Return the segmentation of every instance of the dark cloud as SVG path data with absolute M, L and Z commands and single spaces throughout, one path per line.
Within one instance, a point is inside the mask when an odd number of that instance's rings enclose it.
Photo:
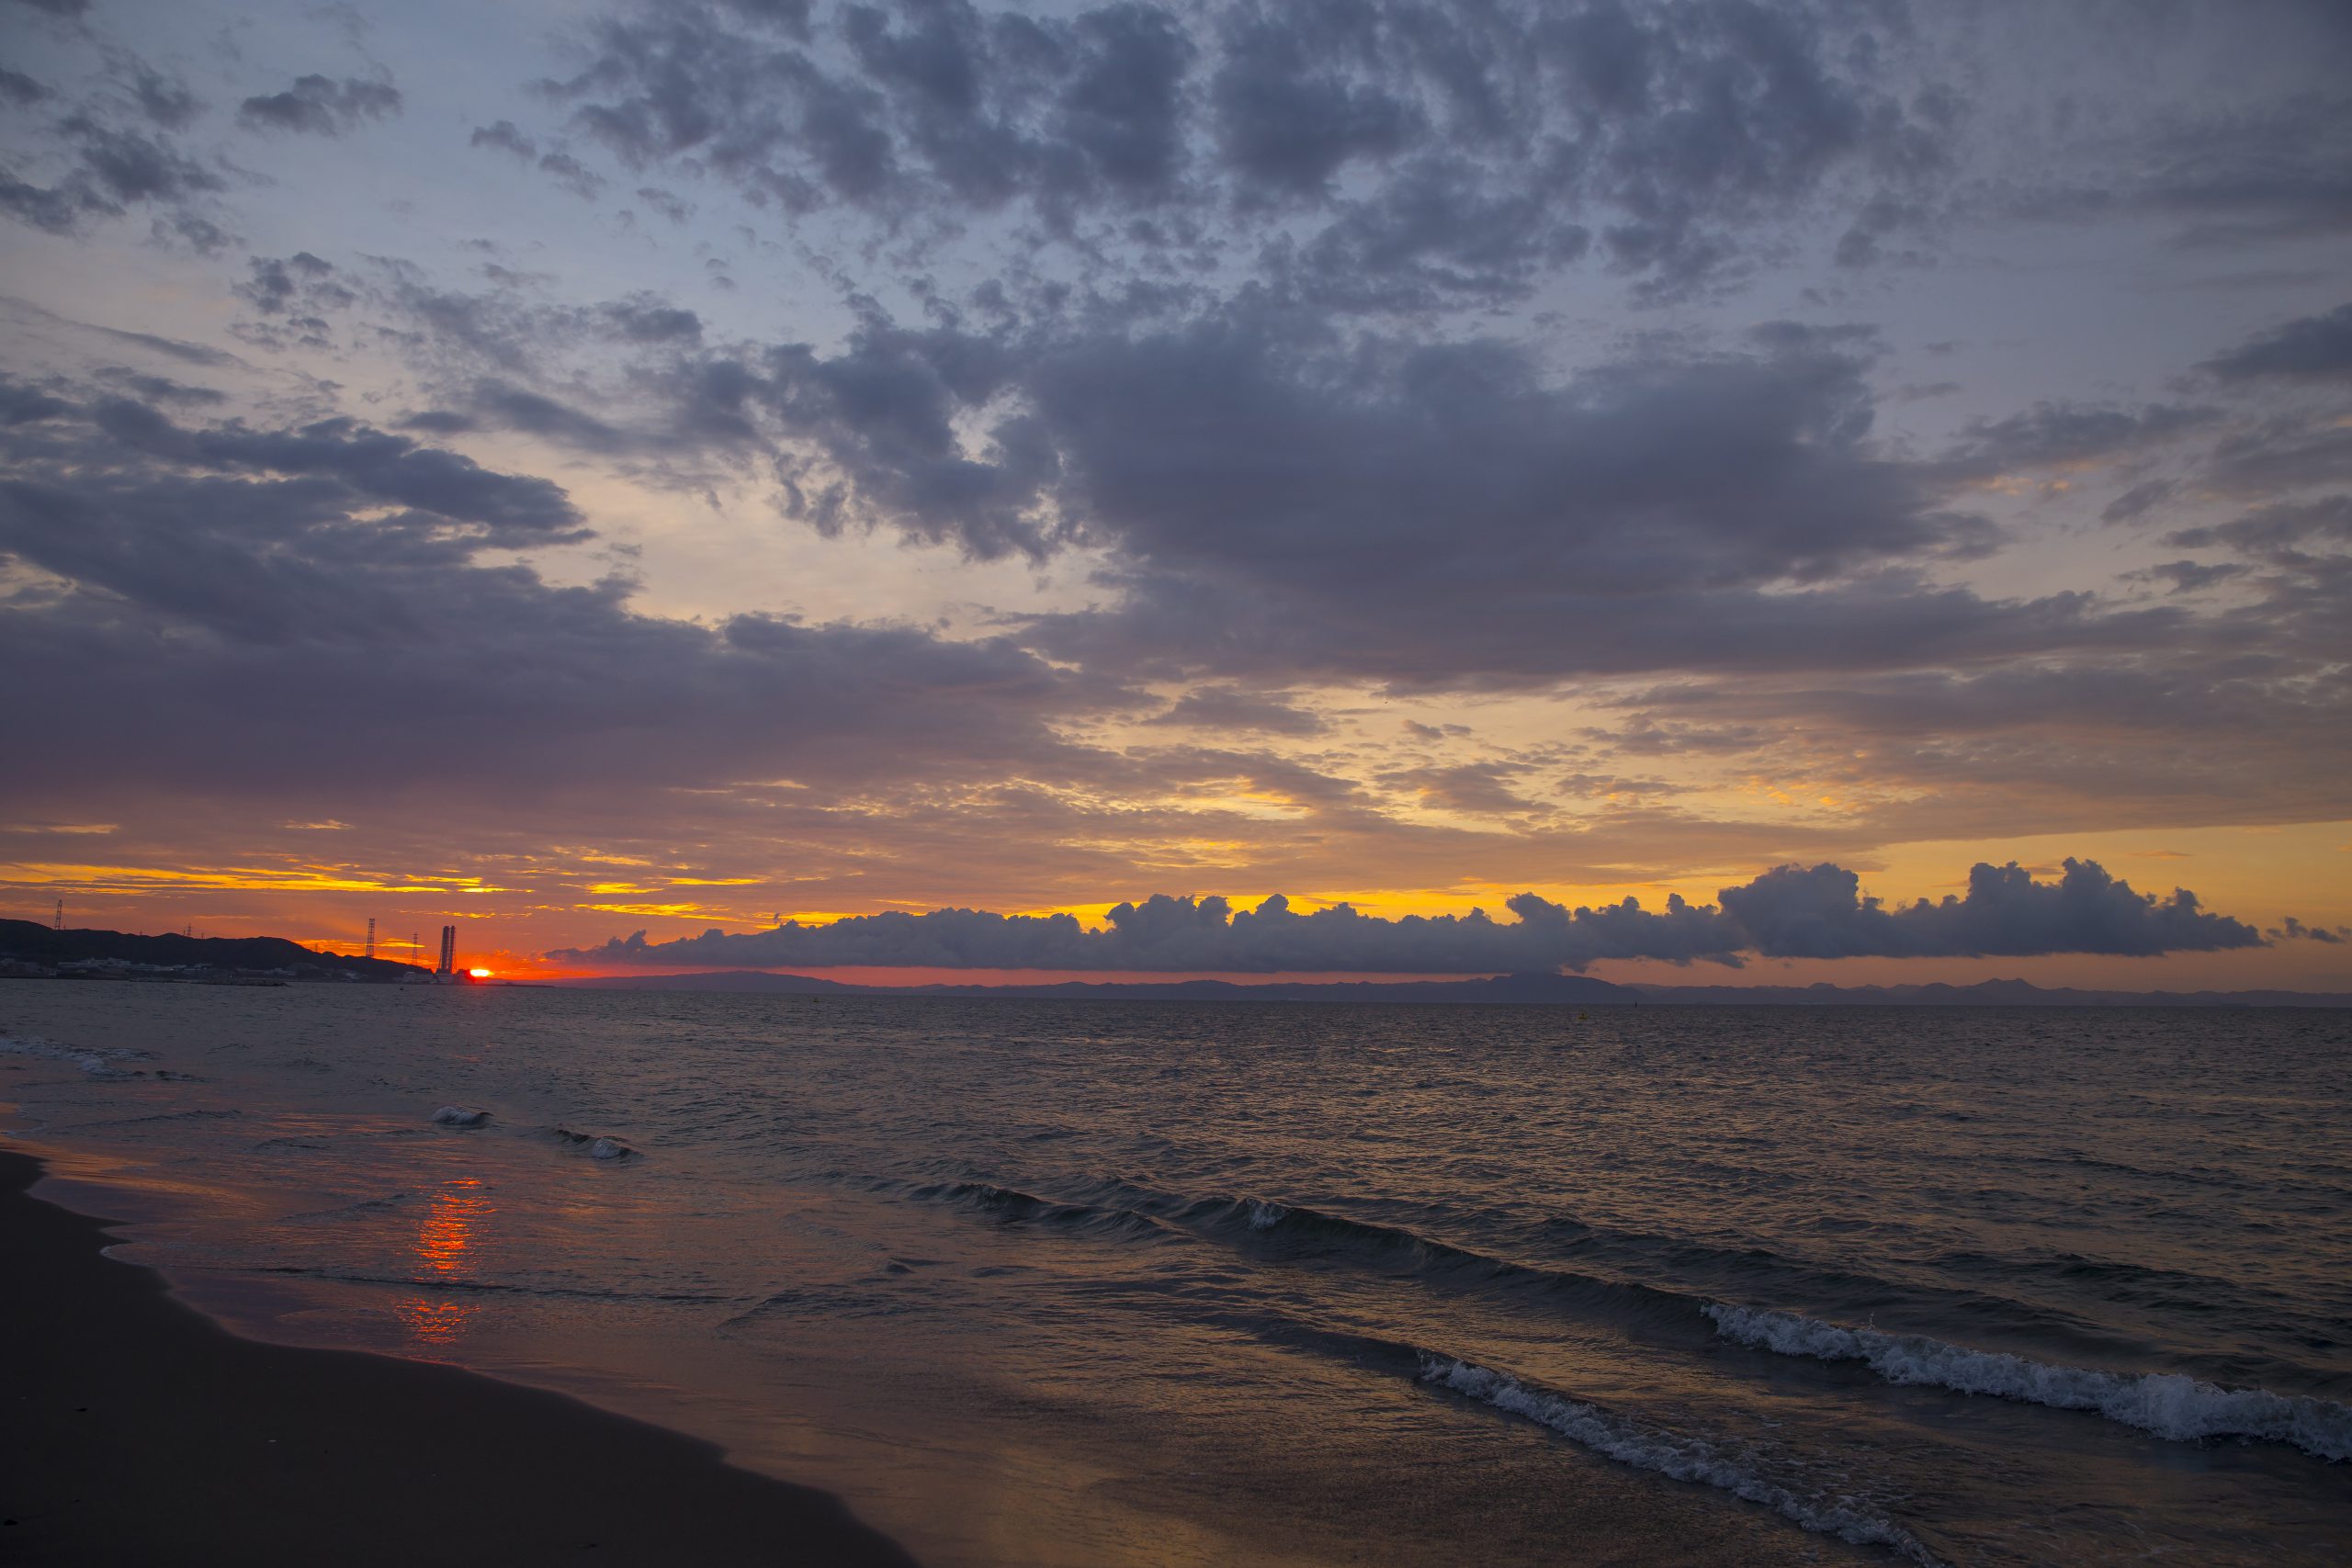
M 2324 546 L 2352 547 L 2352 496 L 2335 496 L 2311 502 L 2274 504 L 2225 523 L 2180 530 L 2164 536 L 2164 543 L 2181 548 L 2225 547 L 2284 565 L 2307 559 L 2306 550 Z
M 1325 0 L 1277 6 L 1238 0 L 1193 9 L 1125 3 L 1055 18 L 956 4 L 846 5 L 827 29 L 774 28 L 713 6 L 632 7 L 602 25 L 594 63 L 554 90 L 574 103 L 575 124 L 639 169 L 671 163 L 705 171 L 790 214 L 842 206 L 900 225 L 947 211 L 1025 209 L 1046 235 L 1125 246 L 1114 225 L 1137 210 L 1180 216 L 1199 242 L 1238 257 L 1260 254 L 1288 289 L 1331 308 L 1407 309 L 1524 292 L 1535 271 L 1598 251 L 1658 294 L 1694 287 L 1740 263 L 1754 236 L 1815 201 L 1852 206 L 1849 262 L 1861 264 L 1927 210 L 1903 193 L 1944 173 L 1942 149 L 1957 110 L 1950 90 L 1883 91 L 1867 68 L 1891 23 L 1850 6 L 1764 6 L 1718 0 L 1655 8 L 1599 0 L 1565 8 L 1503 2 L 1446 12 L 1414 0 Z
M 1389 770 L 1380 774 L 1381 783 L 1410 791 L 1422 806 L 1446 811 L 1484 816 L 1518 816 L 1536 809 L 1534 804 L 1514 791 L 1512 786 L 1522 769 L 1511 764 L 1491 761 Z
M 2164 563 L 2146 569 L 2144 575 L 2149 579 L 2166 582 L 2174 592 L 2199 592 L 2227 581 L 2245 573 L 2249 569 L 2239 563 L 2209 564 L 2183 560 Z
M 2301 92 L 2277 90 L 2257 101 L 2177 120 L 2149 140 L 2132 195 L 2138 204 L 2182 220 L 2188 242 L 2213 245 L 2339 234 L 2352 228 L 2352 97 L 2339 86 Z M 2339 44 L 2335 50 L 2312 54 L 2312 65 L 2329 60 L 2339 73 L 2352 58 Z
M 545 479 L 486 470 L 463 457 L 340 420 L 288 428 L 179 424 L 151 406 L 118 397 L 79 403 L 15 387 L 0 401 L 17 419 L 0 424 L 0 555 L 62 583 L 0 601 L 0 638 L 11 674 L 47 694 L 10 735 L 32 760 L 11 775 L 24 799 L 107 791 L 167 774 L 180 801 L 395 800 L 413 793 L 479 819 L 560 795 L 630 816 L 735 789 L 895 787 L 961 778 L 1069 780 L 1091 763 L 1051 731 L 1048 719 L 1134 699 L 1089 678 L 1057 671 L 1001 638 L 955 644 L 904 626 L 809 626 L 754 614 L 707 625 L 637 614 L 623 581 L 565 588 L 481 554 L 579 536 L 571 500 Z
M 354 291 L 339 280 L 335 267 L 306 250 L 283 258 L 250 257 L 248 280 L 232 288 L 234 293 L 268 316 L 300 312 L 315 316 L 349 306 L 357 299 Z
M 1965 895 L 1888 908 L 1860 895 L 1857 875 L 1836 866 L 1782 867 L 1721 895 L 1724 915 L 1739 925 L 1760 954 L 1778 957 L 2026 955 L 2052 953 L 2094 953 L 2144 956 L 2180 951 L 2211 951 L 2260 945 L 2260 933 L 2242 921 L 2204 911 L 2193 893 L 2177 888 L 2166 898 L 2140 894 L 2095 863 L 2068 859 L 2057 883 L 2041 883 L 2014 863 L 1999 867 L 1979 863 L 1971 871 Z
M 2352 483 L 2352 425 L 2335 416 L 2285 414 L 2239 428 L 2215 445 L 2200 474 L 2204 484 L 2222 494 L 2242 498 L 2265 498 L 2309 489 Z
M 111 339 L 166 355 L 186 363 L 212 367 L 231 366 L 236 362 L 234 356 L 218 348 L 155 334 L 97 326 L 94 330 Z
M 2167 899 L 2138 893 L 2094 863 L 2068 860 L 2058 882 L 2041 883 L 2017 865 L 1973 867 L 1965 895 L 1890 908 L 1860 893 L 1857 874 L 1836 865 L 1782 866 L 1719 894 L 1720 906 L 1691 906 L 1675 895 L 1655 914 L 1630 898 L 1618 905 L 1571 908 L 1527 893 L 1508 899 L 1510 923 L 1486 916 L 1366 917 L 1345 903 L 1298 915 L 1280 895 L 1241 910 L 1221 897 L 1155 897 L 1113 908 L 1103 927 L 1089 931 L 1072 916 L 1010 917 L 967 909 L 888 913 L 731 935 L 717 930 L 669 942 L 646 942 L 643 932 L 594 948 L 549 953 L 557 963 L 741 967 L 854 965 L 1125 972 L 1539 973 L 1626 958 L 1737 963 L 1745 953 L 1781 958 L 2018 956 L 2082 952 L 2142 956 L 2262 945 L 2254 927 L 2202 909 L 2193 893 L 2177 889 Z
M 2352 379 L 2352 305 L 2345 305 L 2328 313 L 2292 321 L 2205 363 L 2205 368 L 2224 379 L 2238 380 L 2258 378 L 2283 378 L 2303 379 Z
M 672 223 L 683 226 L 692 218 L 694 208 L 675 194 L 652 186 L 638 187 L 635 193 L 638 198 Z
M 30 76 L 11 70 L 0 69 L 0 99 L 5 99 L 11 107 L 25 107 L 43 100 L 51 96 L 50 88 Z
M 2342 558 L 2284 544 L 2285 555 L 2210 578 L 2216 591 L 2189 614 L 2178 600 L 2113 649 L 2079 649 L 2064 659 L 2012 659 L 1904 671 L 1849 668 L 1809 677 L 1733 671 L 1621 695 L 1626 726 L 1595 735 L 1596 744 L 1636 757 L 1657 753 L 1657 739 L 1724 738 L 1746 776 L 1804 781 L 1803 795 L 1837 798 L 1846 818 L 1884 839 L 2004 834 L 2024 819 L 2051 833 L 2144 826 L 2329 820 L 2341 814 L 2341 777 L 2352 765 L 2352 694 L 2331 673 L 2351 651 L 2341 629 L 2352 603 L 2352 576 Z
M 169 130 L 186 130 L 204 107 L 184 82 L 141 65 L 133 68 L 131 90 L 138 106 L 150 120 Z
M 2352 928 L 2341 927 L 2331 928 L 2307 926 L 2293 915 L 2282 918 L 2282 925 L 2265 933 L 2271 942 L 2305 941 L 2332 945 L 2343 944 L 2352 937 Z
M 131 205 L 179 208 L 195 198 L 227 188 L 221 175 L 184 155 L 165 138 L 108 121 L 85 109 L 61 118 L 56 127 L 58 145 L 69 162 L 66 171 L 55 184 L 43 186 L 0 170 L 0 209 L 24 222 L 58 233 L 74 233 L 86 218 L 121 216 Z
M 166 403 L 187 407 L 219 406 L 229 400 L 226 394 L 214 389 L 187 385 L 169 378 L 136 372 L 123 367 L 107 367 L 97 369 L 96 378 L 148 403 Z
M 469 139 L 470 147 L 503 151 L 526 161 L 534 160 L 539 155 L 537 142 L 509 119 L 501 119 L 489 126 L 475 129 Z
M 1224 686 L 1197 687 L 1182 694 L 1167 710 L 1147 721 L 1154 725 L 1231 731 L 1305 736 L 1324 733 L 1329 726 L 1321 716 L 1292 705 L 1276 696 Z
M 314 73 L 299 77 L 286 91 L 245 98 L 239 107 L 239 121 L 251 130 L 337 136 L 358 128 L 365 122 L 397 116 L 402 106 L 402 95 L 390 83 L 349 77 L 337 81 Z
M 2131 521 L 2162 506 L 2175 498 L 2180 488 L 2177 481 L 2166 479 L 2149 479 L 2132 486 L 2103 509 L 2101 514 L 2102 522 L 2121 523 Z
M 2023 413 L 1973 423 L 1954 450 L 1941 461 L 1943 471 L 1963 479 L 1989 479 L 2020 472 L 2111 464 L 2165 446 L 2183 436 L 2215 425 L 2222 415 L 2219 409 L 2196 405 L 2153 404 L 2138 410 L 2041 402 Z
M 1766 661 L 1785 668 L 1980 658 L 2106 641 L 2131 632 L 2079 595 L 2007 604 L 1923 583 L 1899 568 L 1981 551 L 1991 531 L 1942 500 L 1943 473 L 1889 460 L 1873 446 L 1862 361 L 1820 349 L 1730 355 L 1651 355 L 1555 380 L 1517 348 L 1476 342 L 1436 347 L 1365 339 L 1334 344 L 1287 332 L 1283 322 L 1236 319 L 1161 333 L 1092 340 L 1039 355 L 1023 372 L 1036 428 L 1057 457 L 1053 516 L 1113 553 L 1114 605 L 1035 621 L 1040 645 L 1085 662 L 1254 677 L 1375 680 L 1403 685 L 1540 684 L 1571 676 Z

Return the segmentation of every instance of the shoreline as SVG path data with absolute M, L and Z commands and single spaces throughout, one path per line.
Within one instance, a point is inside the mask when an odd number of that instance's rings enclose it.
M 175 1298 L 158 1271 L 103 1256 L 116 1222 L 84 1215 L 31 1195 L 46 1168 L 40 1157 L 0 1145 L 0 1244 L 17 1288 L 0 1292 L 0 1332 L 14 1348 L 0 1387 L 0 1558 L 29 1563 L 226 1561 L 401 1565 L 420 1561 L 528 1562 L 627 1561 L 912 1568 L 914 1559 L 828 1494 L 729 1465 L 714 1445 L 575 1401 L 443 1364 L 245 1340 Z

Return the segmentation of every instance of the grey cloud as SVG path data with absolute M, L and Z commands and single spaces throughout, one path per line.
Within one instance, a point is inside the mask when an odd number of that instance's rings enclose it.
M 1101 604 L 1028 622 L 1035 646 L 1089 667 L 1249 686 L 1311 679 L 1376 680 L 1411 687 L 1544 685 L 1567 677 L 1667 669 L 1896 667 L 2143 645 L 2177 622 L 2162 611 L 2113 611 L 2080 592 L 2005 603 L 1923 581 L 1928 566 L 1984 553 L 1999 537 L 1988 523 L 1950 504 L 1951 490 L 2012 462 L 2060 463 L 2150 448 L 2204 426 L 2206 411 L 2168 405 L 2133 411 L 2055 407 L 1979 430 L 1960 458 L 1901 462 L 1874 444 L 1867 331 L 1791 327 L 1763 332 L 1737 354 L 1661 348 L 1559 377 L 1518 345 L 1337 333 L 1279 304 L 1209 311 L 1158 331 L 1080 322 L 1059 330 L 898 325 L 869 301 L 841 346 L 697 344 L 688 314 L 650 299 L 569 312 L 403 286 L 401 308 L 437 342 L 494 368 L 506 385 L 574 410 L 600 429 L 540 406 L 537 427 L 593 449 L 669 452 L 774 465 L 786 512 L 821 532 L 880 526 L 984 558 L 1088 546 L 1102 553 Z M 639 351 L 625 391 L 583 409 L 571 394 L 531 383 L 530 357 L 585 333 L 613 333 Z M 481 418 L 492 412 L 444 393 L 448 412 Z
M 1448 811 L 1475 815 L 1514 816 L 1536 810 L 1534 804 L 1513 791 L 1510 784 L 1523 769 L 1493 761 L 1391 770 L 1378 775 L 1384 784 L 1413 792 L 1423 805 Z
M 2339 233 L 2352 227 L 2352 97 L 2337 87 L 2300 93 L 2274 91 L 2262 102 L 2205 114 L 2173 125 L 2154 141 L 2129 193 L 2138 204 L 2182 220 L 2190 243 L 2224 243 Z M 2336 71 L 2352 59 L 2340 49 L 2334 51 Z
M 0 67 L 0 98 L 4 98 L 13 107 L 25 107 L 43 100 L 51 96 L 50 88 L 30 76 Z
M 2180 489 L 2177 481 L 2165 479 L 2151 479 L 2132 486 L 2106 506 L 2101 513 L 2102 521 L 2113 524 L 2132 521 L 2172 500 Z
M 1859 360 L 1819 351 L 1607 363 L 1555 382 L 1515 349 L 1475 343 L 1437 349 L 1369 339 L 1336 346 L 1246 318 L 1041 354 L 1023 378 L 1061 470 L 1054 513 L 1113 553 L 1110 605 L 1035 621 L 1039 645 L 1086 661 L 1268 679 L 1377 679 L 1406 685 L 1542 684 L 1568 675 L 1765 661 L 1785 668 L 1967 660 L 2108 642 L 2155 630 L 2109 616 L 2079 594 L 2009 604 L 1919 582 L 1904 566 L 1981 550 L 1990 530 L 1942 503 L 1939 473 L 1888 460 L 1868 442 L 1871 411 Z
M 583 199 L 593 200 L 600 196 L 606 184 L 605 180 L 567 152 L 550 152 L 538 158 L 538 167 L 564 188 Z
M 316 315 L 348 306 L 357 299 L 353 290 L 338 280 L 335 267 L 306 250 L 283 258 L 249 257 L 247 281 L 232 287 L 232 292 L 266 314 L 279 315 L 298 310 Z
M 2352 482 L 2352 427 L 2335 418 L 2281 415 L 2233 432 L 2216 444 L 2200 475 L 2207 486 L 2224 494 L 2245 498 L 2267 497 L 2298 491 Z
M 106 367 L 95 372 L 97 378 L 112 386 L 121 387 L 134 397 L 150 403 L 170 403 L 189 406 L 212 406 L 227 402 L 227 395 L 216 389 L 180 383 L 169 378 L 139 373 L 121 367 Z
M 2065 660 L 2015 658 L 1972 667 L 1905 671 L 1844 669 L 1811 677 L 1736 670 L 1619 696 L 1628 725 L 1595 738 L 1643 755 L 1654 736 L 1731 731 L 1758 776 L 1809 780 L 1808 789 L 1846 797 L 1849 818 L 1888 841 L 1929 832 L 2000 834 L 2022 819 L 2058 832 L 2143 826 L 2327 820 L 2341 813 L 2341 779 L 2352 764 L 2352 696 L 2332 674 L 2348 653 L 2343 633 L 2352 586 L 2342 555 L 2317 558 L 2290 546 L 2284 563 L 2227 575 L 2228 592 L 2188 615 L 2174 601 L 2131 640 L 2109 649 L 2079 649 Z
M 55 128 L 73 163 L 55 186 L 40 186 L 0 170 L 0 209 L 37 227 L 57 232 L 73 232 L 87 216 L 120 216 L 133 204 L 170 207 L 226 188 L 221 176 L 182 154 L 171 142 L 156 135 L 109 123 L 85 110 L 66 116 Z
M 140 65 L 133 72 L 132 93 L 141 111 L 153 121 L 169 130 L 185 129 L 204 107 L 184 82 Z
M 1107 225 L 1139 209 L 1183 215 L 1208 249 L 1262 253 L 1282 286 L 1332 309 L 1412 309 L 1523 293 L 1538 269 L 1572 263 L 1595 247 L 1655 293 L 1685 290 L 1736 265 L 1751 237 L 1816 200 L 1852 206 L 1850 263 L 1927 212 L 1907 192 L 1945 174 L 1942 151 L 1955 110 L 1949 89 L 1886 92 L 1861 67 L 1894 24 L 1851 6 L 1760 7 L 1726 0 L 1647 7 L 1598 0 L 1566 8 L 1508 3 L 1446 11 L 1412 0 L 1268 6 L 1238 0 L 1193 9 L 1125 3 L 1055 18 L 950 4 L 841 6 L 838 39 L 743 26 L 710 7 L 634 7 L 603 24 L 594 62 L 554 91 L 575 103 L 575 123 L 639 168 L 675 159 L 794 214 L 836 206 L 870 211 L 898 228 L 918 212 L 1026 207 L 1046 235 L 1081 237 L 1091 255 L 1127 251 Z
M 155 334 L 100 327 L 96 330 L 113 339 L 192 364 L 212 367 L 231 366 L 236 363 L 235 356 L 214 347 Z
M 2143 896 L 2094 863 L 2068 860 L 2059 881 L 2041 884 L 2018 866 L 1975 865 L 1964 895 L 1891 908 L 1860 894 L 1857 875 L 1837 865 L 1782 866 L 1719 894 L 1720 906 L 1691 906 L 1675 895 L 1655 914 L 1630 898 L 1618 905 L 1571 908 L 1527 893 L 1507 900 L 1510 923 L 1486 915 L 1372 918 L 1342 904 L 1299 915 L 1278 895 L 1250 909 L 1235 909 L 1225 898 L 1159 896 L 1113 908 L 1104 927 L 1090 931 L 1071 916 L 1023 917 L 953 908 L 915 915 L 894 911 L 812 926 L 792 921 L 768 931 L 647 942 L 642 932 L 594 948 L 550 953 L 555 962 L 707 966 L 833 966 L 956 967 L 1126 972 L 1540 973 L 1624 957 L 1737 964 L 1743 957 L 1966 956 L 2090 953 L 2139 956 L 2260 946 L 2262 934 L 2242 921 L 2205 911 L 2191 892 Z
M 1942 469 L 1959 478 L 1991 478 L 2022 469 L 2043 469 L 2110 463 L 2154 449 L 2218 423 L 2222 415 L 2218 409 L 2196 405 L 2152 404 L 2138 410 L 2041 402 L 2024 413 L 1973 423 L 1957 447 L 1941 460 Z
M 616 428 L 558 400 L 492 379 L 475 388 L 469 415 L 426 413 L 411 418 L 411 427 L 451 432 L 477 428 L 485 423 L 537 436 L 584 450 L 613 454 L 628 450 L 637 444 Z
M 1226 686 L 1203 686 L 1186 692 L 1164 712 L 1146 721 L 1153 725 L 1302 736 L 1320 734 L 1329 728 L 1328 722 L 1317 714 L 1292 705 L 1276 697 Z
M 674 306 L 656 296 L 642 294 L 599 307 L 602 315 L 624 339 L 641 344 L 697 344 L 703 335 L 703 324 L 695 311 Z
M 2244 574 L 2248 569 L 2239 564 L 2204 564 L 2185 560 L 2159 564 L 2146 570 L 2144 576 L 2169 583 L 2172 592 L 2179 592 L 2202 591 Z
M 489 126 L 477 128 L 470 134 L 469 146 L 503 151 L 526 161 L 535 160 L 539 153 L 535 141 L 518 128 L 512 120 L 501 119 Z
M 2343 944 L 2352 934 L 2352 928 L 2341 927 L 2330 928 L 2307 926 L 2295 916 L 2285 916 L 2281 927 L 2270 930 L 2265 933 L 2273 942 L 2307 941 L 2332 945 Z
M 119 398 L 99 400 L 90 411 L 91 421 L 105 436 L 137 453 L 174 465 L 232 473 L 315 479 L 344 489 L 353 499 L 401 506 L 481 530 L 487 540 L 505 546 L 582 537 L 582 518 L 560 489 L 544 479 L 485 470 L 465 457 L 369 428 L 346 418 L 329 419 L 289 430 L 254 430 L 236 423 L 206 427 L 183 427 L 144 403 Z
M 1378 28 L 1383 18 L 1374 7 L 1314 0 L 1271 9 L 1236 5 L 1223 18 L 1222 62 L 1209 85 L 1214 133 L 1228 164 L 1243 183 L 1296 196 L 1321 195 L 1341 167 L 1355 160 L 1379 162 L 1405 149 L 1423 130 L 1418 109 L 1379 79 Z
M 2204 368 L 2225 379 L 2239 380 L 2259 378 L 2283 378 L 2303 379 L 2336 379 L 2352 378 L 2352 303 L 2324 314 L 2295 320 L 2207 362 Z
M 2304 559 L 2307 548 L 2323 545 L 2352 546 L 2352 496 L 2333 496 L 2317 502 L 2268 505 L 2231 522 L 2180 530 L 2164 536 L 2164 542 L 2179 548 L 2226 547 L 2284 565 Z
M 300 77 L 284 92 L 248 97 L 240 105 L 239 120 L 249 129 L 337 136 L 354 130 L 368 120 L 384 118 L 400 113 L 403 96 L 390 83 L 351 77 L 336 81 L 313 73 Z
M 2069 858 L 2057 883 L 2039 883 L 2014 863 L 2001 868 L 1981 863 L 1971 869 L 1966 895 L 1889 908 L 1859 895 L 1855 874 L 1834 866 L 1778 868 L 1743 888 L 1723 890 L 1723 911 L 1747 933 L 1757 951 L 1768 956 L 1833 957 L 1871 954 L 2018 956 L 2065 952 L 2145 956 L 2180 951 L 2211 951 L 2261 945 L 2260 933 L 2242 921 L 2204 911 L 2193 893 L 2177 888 L 2167 899 L 2138 893 L 2096 863 Z
M 635 193 L 637 197 L 672 223 L 684 226 L 693 215 L 693 207 L 673 193 L 652 186 L 639 186 Z
M 480 552 L 578 536 L 577 513 L 557 487 L 339 420 L 296 428 L 187 427 L 127 399 L 78 405 L 17 389 L 0 400 L 25 417 L 0 428 L 0 555 L 38 567 L 67 586 L 0 604 L 0 639 L 11 674 L 49 694 L 10 734 L 31 760 L 10 781 L 24 799 L 119 788 L 164 773 L 184 802 L 425 797 L 480 818 L 561 795 L 632 818 L 736 789 L 840 788 L 1082 776 L 1091 756 L 1055 737 L 1048 720 L 1133 700 L 1106 683 L 1056 670 L 1001 638 L 954 644 L 909 627 L 807 625 L 755 615 L 704 626 L 632 612 L 626 581 L 558 588 L 525 567 L 481 562 Z

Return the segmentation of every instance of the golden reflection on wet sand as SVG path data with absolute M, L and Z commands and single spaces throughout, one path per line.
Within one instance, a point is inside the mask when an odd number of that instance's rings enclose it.
M 478 1179 L 449 1179 L 435 1194 L 419 1228 L 413 1250 L 420 1267 L 416 1283 L 428 1286 L 435 1276 L 456 1280 L 464 1276 L 467 1252 L 476 1240 L 476 1231 L 496 1209 L 481 1192 L 482 1184 Z M 434 1293 L 401 1298 L 393 1309 L 418 1345 L 440 1349 L 451 1347 L 461 1337 L 468 1321 L 478 1309 L 477 1305 Z

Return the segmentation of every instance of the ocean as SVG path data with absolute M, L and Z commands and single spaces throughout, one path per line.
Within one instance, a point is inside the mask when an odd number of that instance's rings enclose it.
M 131 1221 L 118 1254 L 162 1269 L 191 1303 L 254 1337 L 431 1358 L 560 1391 L 720 1442 L 744 1465 L 832 1490 L 935 1568 L 1007 1565 L 1905 1561 L 1921 1563 L 2340 1563 L 2352 1559 L 2352 1013 L 2312 1010 L 1386 1007 L 795 997 L 348 986 L 248 989 L 20 980 L 0 990 L 0 1126 L 52 1164 L 50 1195 Z

